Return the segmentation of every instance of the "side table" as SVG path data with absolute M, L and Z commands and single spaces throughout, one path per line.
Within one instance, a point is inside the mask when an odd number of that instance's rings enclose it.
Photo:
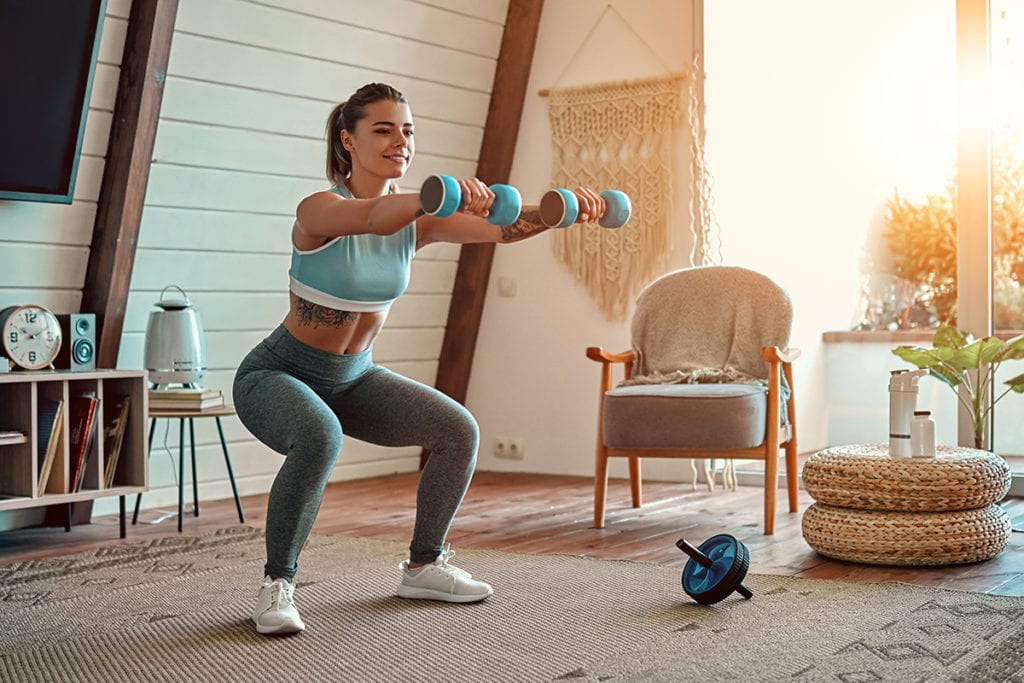
M 1010 468 L 1002 458 L 988 451 L 952 446 L 939 446 L 935 458 L 891 458 L 885 444 L 857 444 L 829 448 L 813 455 L 803 467 L 804 487 L 815 500 L 802 517 L 803 538 L 816 552 L 837 559 L 872 564 L 905 566 L 962 564 L 990 559 L 1004 550 L 1012 533 L 1008 514 L 997 504 L 1008 492 L 1011 480 Z
M 214 418 L 215 420 L 240 523 L 244 523 L 245 519 L 234 476 L 228 449 L 221 422 L 221 417 L 235 415 L 234 407 L 228 404 L 217 408 L 200 411 L 170 411 L 150 408 L 149 450 L 151 454 L 157 419 L 179 419 L 178 521 L 177 526 L 178 533 L 183 531 L 184 498 L 185 422 L 188 421 L 192 470 L 194 516 L 199 517 L 198 486 L 196 474 L 196 459 L 194 429 L 194 418 Z M 136 498 L 132 524 L 137 524 L 141 498 L 140 492 Z

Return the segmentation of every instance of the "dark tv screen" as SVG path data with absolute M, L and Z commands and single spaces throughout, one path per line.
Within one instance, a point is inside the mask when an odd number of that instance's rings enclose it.
M 0 200 L 11 199 L 71 203 L 106 0 L 0 0 L 0 113 Z

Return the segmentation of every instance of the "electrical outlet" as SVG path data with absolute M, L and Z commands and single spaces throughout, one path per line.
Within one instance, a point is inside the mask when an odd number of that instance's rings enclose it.
M 524 443 L 522 439 L 503 436 L 495 436 L 493 444 L 493 454 L 497 457 L 513 459 L 523 459 Z

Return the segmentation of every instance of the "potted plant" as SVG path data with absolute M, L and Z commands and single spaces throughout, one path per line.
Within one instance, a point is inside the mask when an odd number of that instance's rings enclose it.
M 919 368 L 929 369 L 929 374 L 952 387 L 962 406 L 971 416 L 974 435 L 975 448 L 982 449 L 986 446 L 984 428 L 990 411 L 996 403 L 1010 392 L 1024 393 L 1024 372 L 1004 382 L 1008 387 L 989 403 L 989 398 L 999 366 L 1005 361 L 1024 358 L 1024 334 L 1005 341 L 995 336 L 976 339 L 947 324 L 943 324 L 937 330 L 932 340 L 933 348 L 901 345 L 892 351 L 895 355 Z M 966 399 L 959 390 L 961 386 L 965 387 Z

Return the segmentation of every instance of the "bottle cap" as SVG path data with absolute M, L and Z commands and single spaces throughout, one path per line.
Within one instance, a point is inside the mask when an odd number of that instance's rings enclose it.
M 914 411 L 914 415 L 917 416 L 930 416 L 930 411 Z

